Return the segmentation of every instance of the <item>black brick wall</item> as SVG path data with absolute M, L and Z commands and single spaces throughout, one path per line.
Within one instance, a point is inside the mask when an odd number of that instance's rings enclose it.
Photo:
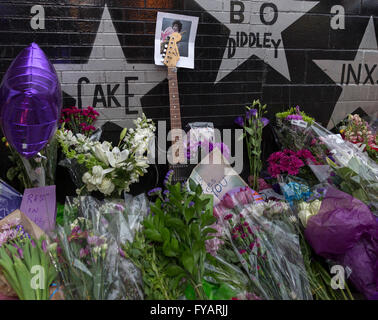
M 157 11 L 161 11 L 198 16 L 199 22 L 195 54 L 195 70 L 183 69 L 178 72 L 183 124 L 194 121 L 212 121 L 219 128 L 235 128 L 233 121 L 236 116 L 242 114 L 244 106 L 258 97 L 269 105 L 269 117 L 290 106 L 300 105 L 304 110 L 326 126 L 343 89 L 315 64 L 314 60 L 353 60 L 357 53 L 370 18 L 374 17 L 376 35 L 378 32 L 378 4 L 376 0 L 321 0 L 282 32 L 282 38 L 291 77 L 290 81 L 277 71 L 268 63 L 253 55 L 220 81 L 215 82 L 227 45 L 230 32 L 226 25 L 228 21 L 220 21 L 193 0 L 104 0 L 12 1 L 0 0 L 0 80 L 11 62 L 22 49 L 33 41 L 39 44 L 54 63 L 84 64 L 88 61 L 98 30 L 105 5 L 107 5 L 127 62 L 137 64 L 153 64 L 155 23 Z M 168 119 L 169 111 L 167 81 L 156 82 L 152 90 L 141 99 L 141 104 L 146 115 L 156 120 Z M 31 7 L 37 4 L 43 5 L 46 16 L 46 30 L 33 30 L 30 25 Z M 346 30 L 333 30 L 330 26 L 332 5 L 343 5 L 346 12 Z M 267 129 L 264 142 L 266 155 L 276 147 L 272 144 L 271 133 Z M 65 106 L 76 104 L 75 98 L 64 93 Z M 0 174 L 4 178 L 6 168 L 9 164 L 2 159 Z M 308 0 L 298 1 L 298 8 Z M 291 10 L 287 10 L 281 14 L 291 15 Z M 0 149 L 2 155 L 5 149 Z M 298 11 L 295 5 L 294 11 Z

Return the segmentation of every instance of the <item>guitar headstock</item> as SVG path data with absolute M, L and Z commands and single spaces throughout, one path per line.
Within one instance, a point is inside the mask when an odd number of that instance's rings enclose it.
M 172 33 L 169 37 L 169 40 L 167 44 L 165 44 L 165 46 L 163 54 L 163 59 L 164 57 L 163 63 L 168 67 L 176 67 L 177 64 L 180 58 L 180 56 L 177 44 L 180 40 L 181 41 L 182 37 L 180 33 L 174 32 L 176 33 Z

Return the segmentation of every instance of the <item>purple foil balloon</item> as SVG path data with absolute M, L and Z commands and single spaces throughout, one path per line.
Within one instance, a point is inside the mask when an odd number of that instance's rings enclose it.
M 11 146 L 27 159 L 31 158 L 41 151 L 55 133 L 60 115 L 62 103 L 62 98 L 60 84 L 55 69 L 44 53 L 37 44 L 33 43 L 21 51 L 12 63 L 4 76 L 0 89 L 0 123 L 3 130 L 4 134 Z

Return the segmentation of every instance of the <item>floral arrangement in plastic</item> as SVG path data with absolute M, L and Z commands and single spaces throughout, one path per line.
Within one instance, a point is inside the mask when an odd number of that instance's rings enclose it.
M 286 202 L 277 202 L 273 201 L 265 202 L 253 196 L 254 192 L 248 188 L 242 188 L 238 191 L 227 193 L 219 204 L 214 207 L 214 215 L 218 220 L 211 228 L 217 231 L 214 239 L 208 239 L 206 246 L 208 252 L 218 260 L 226 261 L 241 270 L 247 279 L 246 290 L 251 293 L 258 299 L 311 299 L 310 292 L 300 251 L 299 244 L 295 231 L 290 222 L 289 207 Z
M 367 122 L 361 119 L 359 115 L 356 114 L 354 115 L 349 114 L 345 125 L 341 128 L 340 132 L 342 135 L 343 139 L 360 146 L 365 145 L 363 149 L 367 151 L 368 155 L 374 160 L 378 163 L 378 134 L 374 133 L 372 129 Z
M 281 149 L 290 149 L 296 151 L 304 149 L 309 149 L 313 155 L 314 155 L 319 159 L 328 153 L 323 142 L 319 140 L 317 136 L 312 132 L 311 127 L 316 123 L 314 118 L 312 118 L 304 112 L 300 110 L 299 105 L 294 108 L 291 108 L 287 111 L 276 114 L 276 126 L 274 127 L 274 131 L 278 140 L 277 142 L 281 145 Z
M 319 160 L 307 149 L 300 150 L 296 152 L 288 149 L 274 153 L 269 156 L 268 161 L 268 171 L 270 175 L 274 178 L 276 178 L 280 175 L 285 175 L 298 176 L 309 180 L 312 182 L 316 182 L 316 178 L 307 164 L 312 164 L 316 165 L 320 164 Z
M 143 117 L 134 120 L 135 128 L 128 129 L 126 128 L 121 132 L 119 145 L 114 148 L 110 142 L 105 141 L 101 143 L 98 141 L 94 141 L 82 134 L 74 134 L 71 130 L 67 130 L 63 127 L 57 131 L 57 137 L 60 144 L 65 155 L 68 159 L 75 159 L 78 164 L 86 167 L 86 172 L 82 175 L 81 179 L 84 185 L 76 191 L 79 195 L 85 192 L 99 191 L 108 197 L 114 193 L 120 195 L 123 191 L 128 192 L 130 189 L 130 185 L 138 181 L 140 176 L 147 172 L 149 166 L 146 154 L 149 144 L 154 136 L 155 126 L 151 119 L 147 119 L 144 114 Z
M 72 105 L 71 107 L 63 109 L 61 114 L 61 118 L 59 122 L 60 124 L 64 124 L 64 127 L 69 130 L 76 134 L 78 133 L 83 134 L 87 136 L 90 136 L 96 128 L 93 125 L 99 115 L 98 111 L 95 111 L 93 107 L 88 106 L 88 107 L 84 109 L 80 109 Z
M 19 219 L 15 219 L 7 224 L 0 226 L 0 270 L 3 275 L 17 295 L 20 300 L 48 300 L 50 295 L 49 290 L 50 286 L 55 279 L 57 274 L 54 266 L 51 262 L 49 256 L 49 252 L 51 248 L 43 236 L 38 240 L 33 239 L 24 229 Z M 40 279 L 41 283 L 36 283 L 35 272 L 38 272 L 38 268 L 44 269 L 45 276 Z
M 306 122 L 311 125 L 312 124 L 316 121 L 312 118 L 305 113 L 306 112 L 300 111 L 299 105 L 294 108 L 290 108 L 289 110 L 279 113 L 276 113 L 276 117 L 277 119 L 290 121 L 291 120 L 302 120 Z

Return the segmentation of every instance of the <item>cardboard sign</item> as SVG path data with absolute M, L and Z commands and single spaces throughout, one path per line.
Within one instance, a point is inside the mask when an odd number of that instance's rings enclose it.
M 207 155 L 193 170 L 189 178 L 193 180 L 196 184 L 200 184 L 205 194 L 212 194 L 214 197 L 214 205 L 218 204 L 226 193 L 238 187 L 246 187 L 247 185 L 241 177 L 234 171 L 229 163 L 223 156 L 219 148 L 215 148 L 212 152 Z
M 56 186 L 40 187 L 39 188 L 25 189 L 22 201 L 20 210 L 26 214 L 29 218 L 33 222 L 46 232 L 54 229 L 56 220 Z

